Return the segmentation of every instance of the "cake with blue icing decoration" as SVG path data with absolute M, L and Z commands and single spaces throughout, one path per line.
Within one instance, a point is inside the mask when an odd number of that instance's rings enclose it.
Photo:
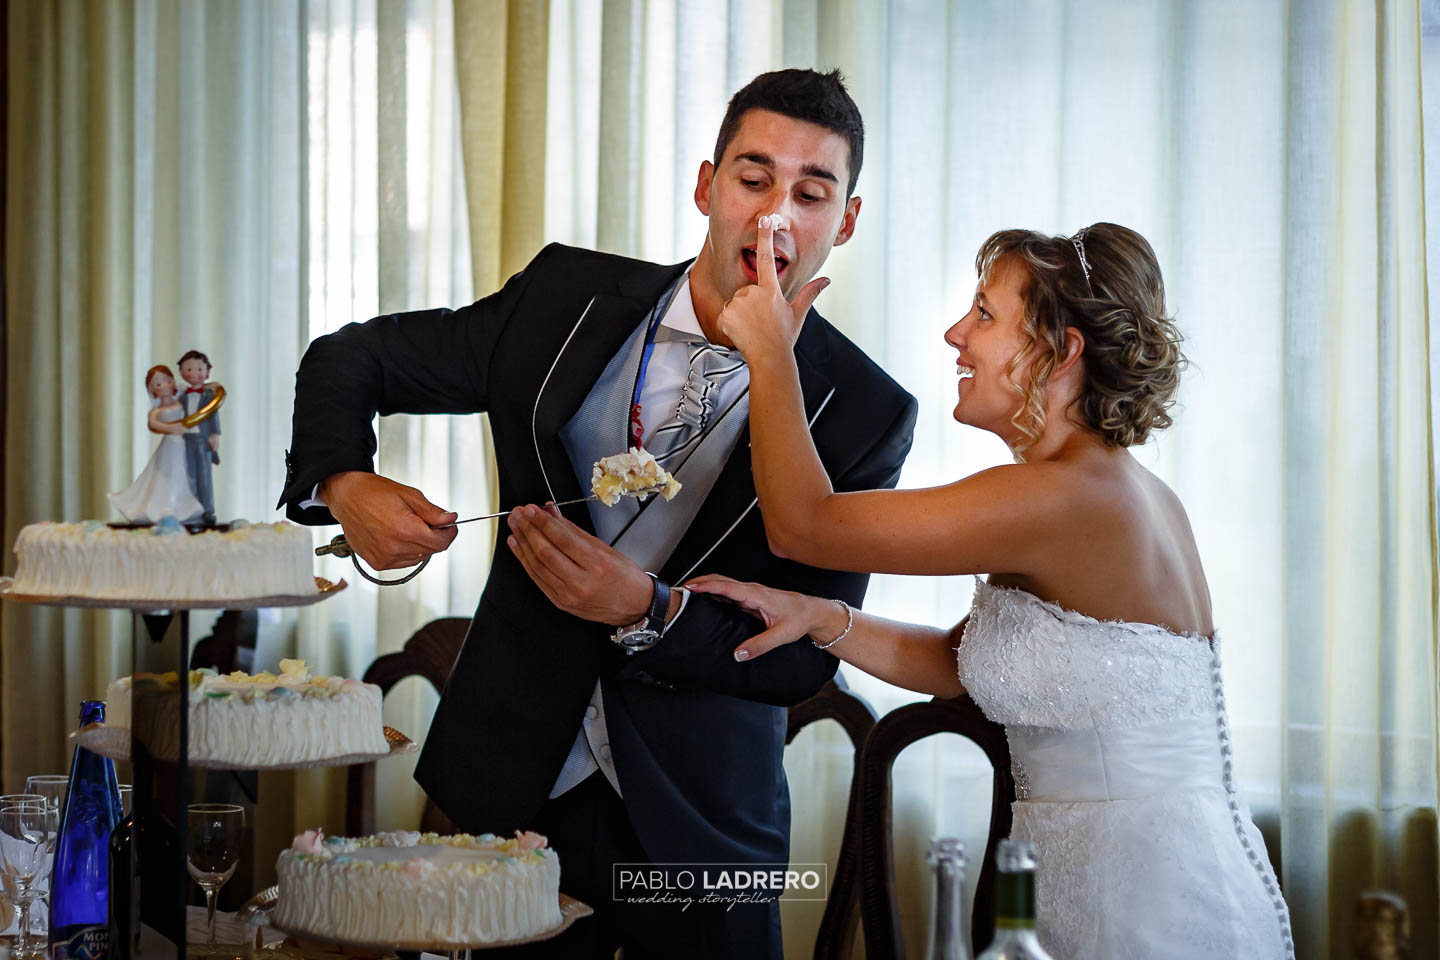
M 239 670 L 225 675 L 207 669 L 189 670 L 188 713 L 189 758 L 192 763 L 210 763 L 243 768 L 260 768 L 310 763 L 363 754 L 385 754 L 389 749 L 382 719 L 382 692 L 378 686 L 340 677 L 312 676 L 305 660 L 281 660 L 280 672 L 251 675 Z M 132 700 L 153 696 L 155 707 L 140 714 L 150 719 L 133 732 L 154 756 L 172 759 L 178 756 L 178 673 L 140 674 L 115 679 L 107 688 L 107 726 L 130 728 L 136 714 Z
M 68 523 L 42 522 L 23 527 L 14 547 L 18 562 L 12 592 L 21 595 L 158 602 L 231 600 L 310 596 L 319 592 L 313 574 L 314 560 L 310 532 L 290 523 L 252 524 L 236 521 L 226 530 L 208 530 L 191 534 L 171 516 L 146 528 L 116 529 L 96 521 Z

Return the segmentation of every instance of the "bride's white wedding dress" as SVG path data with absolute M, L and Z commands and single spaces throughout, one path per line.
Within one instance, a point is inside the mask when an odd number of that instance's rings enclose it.
M 981 580 L 958 653 L 959 677 L 984 714 L 1007 727 L 1017 791 L 1012 836 L 1033 842 L 1038 852 L 1037 915 L 1039 940 L 1054 956 L 1068 960 L 1119 960 L 1123 958 L 1294 958 L 1288 913 L 1260 835 L 1234 786 L 1230 737 L 1220 676 L 1219 641 L 1178 634 L 1153 624 L 1101 621 L 1049 604 L 1022 590 L 993 586 Z
M 107 494 L 112 504 L 129 521 L 156 521 L 170 515 L 182 522 L 200 517 L 205 509 L 192 493 L 185 465 L 185 448 L 182 434 L 161 434 L 160 442 L 145 468 L 132 484 L 125 491 Z M 169 422 L 176 422 L 185 416 L 184 406 L 177 404 L 170 408 L 160 410 L 159 419 Z

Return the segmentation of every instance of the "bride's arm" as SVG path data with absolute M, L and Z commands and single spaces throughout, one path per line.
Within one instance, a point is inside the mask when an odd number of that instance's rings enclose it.
M 177 421 L 167 421 L 160 418 L 160 413 L 163 408 L 157 407 L 150 411 L 147 418 L 148 429 L 153 433 L 162 434 L 182 434 L 188 429 Z
M 1002 465 L 947 485 L 924 489 L 835 492 L 815 449 L 804 416 L 803 401 L 793 355 L 787 351 L 755 350 L 749 360 L 752 471 L 770 548 L 780 556 L 827 569 L 926 575 L 1032 571 L 1040 557 L 1034 556 L 1036 542 L 1053 542 L 1058 530 L 1075 519 L 1068 507 L 1069 485 L 1061 468 L 1049 463 Z
M 727 598 L 764 622 L 767 628 L 734 649 L 736 660 L 748 660 L 795 640 L 825 644 L 844 636 L 825 650 L 880 680 L 915 691 L 948 698 L 965 693 L 957 674 L 956 650 L 962 639 L 968 618 L 948 630 L 894 621 L 846 609 L 835 601 L 738 581 L 720 575 L 705 575 L 687 583 L 685 588 Z

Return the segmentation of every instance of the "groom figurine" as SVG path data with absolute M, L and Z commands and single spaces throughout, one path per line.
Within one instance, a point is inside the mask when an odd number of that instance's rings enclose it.
M 783 869 L 789 858 L 789 803 L 782 762 L 788 707 L 814 694 L 835 674 L 836 659 L 808 644 L 790 644 L 752 662 L 735 662 L 731 651 L 763 625 L 736 606 L 678 589 L 687 578 L 708 571 L 860 604 L 867 577 L 806 567 L 771 554 L 756 503 L 748 447 L 748 370 L 715 323 L 728 297 L 757 279 L 757 217 L 779 213 L 786 224 L 773 237 L 784 295 L 804 308 L 824 283 L 810 283 L 832 249 L 850 239 L 862 201 L 853 193 L 863 154 L 863 120 L 836 73 L 788 70 L 760 75 L 732 98 L 711 159 L 700 164 L 693 199 L 709 225 L 695 261 L 668 266 L 551 244 L 495 293 L 465 308 L 392 315 L 349 326 L 310 345 L 297 376 L 293 442 L 282 503 L 297 522 L 339 523 L 358 554 L 378 569 L 409 566 L 451 544 L 456 517 L 411 488 L 373 473 L 373 415 L 488 412 L 494 436 L 501 506 L 567 501 L 588 494 L 592 462 L 642 442 L 684 485 L 675 500 L 564 507 L 564 523 L 529 505 L 524 514 L 566 541 L 566 556 L 528 569 L 501 535 L 468 637 L 441 696 L 415 778 L 463 831 L 505 834 L 522 827 L 545 833 L 560 857 L 563 890 L 596 910 L 558 938 L 514 951 L 516 957 L 609 958 L 622 946 L 628 960 L 687 955 L 753 959 L 781 956 L 779 910 L 774 898 L 708 904 L 672 870 L 657 889 L 626 885 L 627 867 L 685 864 L 736 880 L 735 870 Z M 815 444 L 838 491 L 894 486 L 911 440 L 917 404 L 891 378 L 811 309 L 795 344 L 801 383 Z
M 212 465 L 219 465 L 220 426 L 218 411 L 195 426 L 188 428 L 184 434 L 186 469 L 192 492 L 203 508 L 202 523 L 213 525 L 216 521 L 213 491 Z M 179 372 L 188 386 L 179 396 L 187 416 L 193 414 L 214 398 L 217 385 L 207 381 L 212 368 L 206 354 L 193 349 L 186 352 L 178 363 Z

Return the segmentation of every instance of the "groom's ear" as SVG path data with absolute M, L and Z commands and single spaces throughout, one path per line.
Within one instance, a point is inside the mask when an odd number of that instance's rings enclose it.
M 694 201 L 698 210 L 705 216 L 710 216 L 710 193 L 715 173 L 715 168 L 711 161 L 707 160 L 701 163 L 697 176 L 697 181 L 694 193 Z

